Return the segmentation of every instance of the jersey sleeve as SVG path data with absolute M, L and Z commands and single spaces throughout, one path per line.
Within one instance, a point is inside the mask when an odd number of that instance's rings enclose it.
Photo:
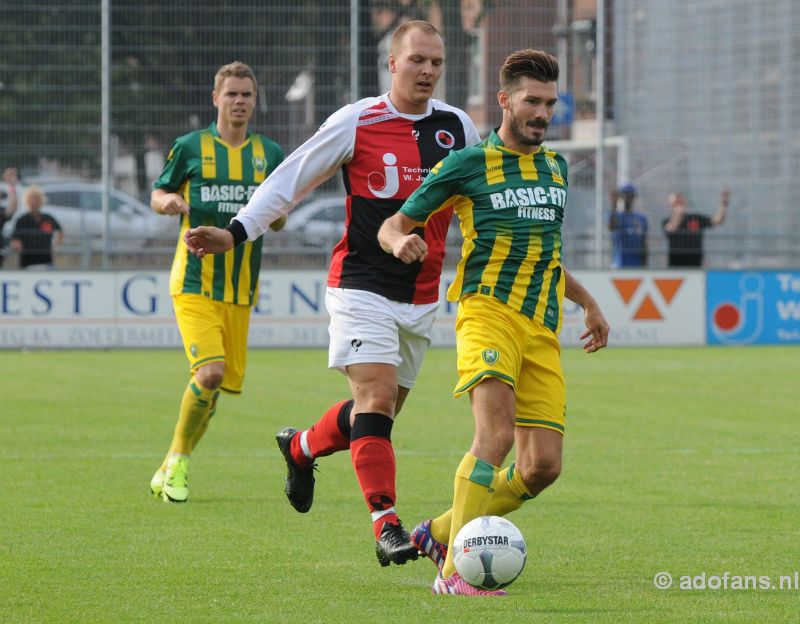
M 271 166 L 270 168 L 274 171 L 285 159 L 285 153 L 278 143 L 262 135 L 262 143 L 266 146 L 268 162 Z
M 477 129 L 471 118 L 461 110 L 462 115 L 461 117 L 464 125 L 465 137 L 465 147 L 469 147 L 477 144 L 481 142 L 481 138 Z
M 235 218 L 245 229 L 249 240 L 254 240 L 266 232 L 270 223 L 288 212 L 308 193 L 335 174 L 341 166 L 352 159 L 355 140 L 355 130 L 360 108 L 355 105 L 348 105 L 336 112 L 321 126 L 317 132 L 287 157 L 258 188 L 248 202 Z
M 183 144 L 180 140 L 176 140 L 173 144 L 168 155 L 160 176 L 154 184 L 154 189 L 161 189 L 170 192 L 178 192 L 182 186 L 187 176 L 186 166 L 185 151 L 183 148 Z
M 450 152 L 452 153 L 434 166 L 421 185 L 400 208 L 400 212 L 417 222 L 426 223 L 431 216 L 441 208 L 446 207 L 448 199 L 457 193 L 465 176 L 463 168 L 464 159 L 462 155 L 463 151 Z

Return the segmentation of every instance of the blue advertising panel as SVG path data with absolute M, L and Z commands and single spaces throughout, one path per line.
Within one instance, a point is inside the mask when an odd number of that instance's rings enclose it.
M 769 271 L 725 272 L 709 271 L 707 275 L 707 344 L 800 344 L 800 271 Z

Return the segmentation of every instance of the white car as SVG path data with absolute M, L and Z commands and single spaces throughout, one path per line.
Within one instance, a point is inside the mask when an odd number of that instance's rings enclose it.
M 344 233 L 346 213 L 344 191 L 333 194 L 319 194 L 314 196 L 309 200 L 301 204 L 289 213 L 284 231 L 293 233 L 299 238 L 301 243 L 308 246 L 323 247 L 331 247 L 340 240 Z M 458 218 L 454 215 L 447 237 L 448 253 L 457 253 L 463 240 L 461 235 Z
M 102 249 L 102 237 L 104 221 L 102 210 L 102 183 L 68 180 L 54 180 L 38 181 L 30 179 L 24 183 L 38 185 L 48 197 L 42 211 L 57 219 L 64 233 L 64 245 L 79 247 L 87 244 L 94 250 Z M 111 250 L 127 249 L 134 250 L 155 239 L 176 239 L 178 231 L 177 222 L 155 214 L 148 205 L 117 189 L 111 188 L 109 196 L 109 233 Z M 9 239 L 18 218 L 27 212 L 22 199 L 23 188 L 18 188 L 18 207 L 13 219 L 3 228 L 4 236 Z
M 299 205 L 289 213 L 284 230 L 297 236 L 303 245 L 319 247 L 331 247 L 340 240 L 344 233 L 346 212 L 344 192 L 332 194 L 317 194 L 308 201 Z

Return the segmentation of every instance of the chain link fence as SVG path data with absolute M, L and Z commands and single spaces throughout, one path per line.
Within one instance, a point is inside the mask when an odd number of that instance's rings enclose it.
M 279 142 L 287 153 L 312 134 L 328 115 L 348 101 L 388 90 L 388 35 L 401 20 L 423 18 L 438 25 L 446 37 L 448 61 L 437 96 L 468 111 L 484 135 L 501 120 L 496 102 L 497 70 L 506 54 L 521 47 L 540 47 L 557 54 L 562 61 L 561 102 L 548 139 L 568 156 L 571 170 L 564 245 L 566 262 L 573 268 L 606 268 L 611 262 L 611 237 L 606 225 L 610 207 L 609 192 L 625 181 L 637 185 L 636 207 L 649 219 L 650 268 L 666 266 L 666 241 L 662 228 L 669 192 L 685 193 L 691 210 L 713 214 L 722 188 L 732 190 L 728 219 L 706 235 L 706 267 L 800 267 L 800 178 L 800 5 L 794 0 L 709 0 L 609 0 L 599 3 L 605 19 L 598 21 L 595 0 L 330 1 L 178 0 L 164 4 L 149 0 L 41 0 L 0 3 L 0 168 L 14 167 L 21 171 L 19 189 L 38 182 L 49 195 L 48 206 L 69 209 L 65 243 L 56 260 L 57 267 L 168 267 L 177 234 L 177 223 L 149 214 L 149 192 L 174 137 L 208 125 L 215 117 L 210 95 L 215 71 L 220 65 L 239 59 L 254 67 L 259 80 L 259 105 L 251 126 Z M 322 268 L 338 235 L 336 197 L 342 195 L 340 179 L 333 179 L 309 200 L 324 208 L 309 217 L 310 227 L 271 237 L 264 256 L 268 266 Z M 109 42 L 109 149 L 103 154 L 103 41 Z M 102 162 L 109 161 L 108 238 L 104 240 Z M 604 50 L 604 76 L 598 76 L 597 50 Z M 600 89 L 605 117 L 600 125 L 597 116 Z M 458 257 L 458 240 L 453 236 L 449 257 Z M 7 253 L 6 267 L 15 267 L 14 255 Z M 110 25 L 104 38 L 104 9 Z

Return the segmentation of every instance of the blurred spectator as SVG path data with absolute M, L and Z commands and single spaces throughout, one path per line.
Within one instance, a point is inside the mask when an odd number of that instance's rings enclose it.
M 2 230 L 6 222 L 10 221 L 18 206 L 18 200 L 16 192 L 16 186 L 18 182 L 18 174 L 16 168 L 6 168 L 3 173 L 2 178 L 7 186 L 7 190 L 0 192 L 0 200 L 5 200 L 5 206 L 0 205 L 0 267 L 3 266 L 5 241 L 2 235 Z
M 688 203 L 685 195 L 678 193 L 670 193 L 669 198 L 671 212 L 670 217 L 663 221 L 663 228 L 668 240 L 668 267 L 702 267 L 704 256 L 703 245 L 704 229 L 720 225 L 725 221 L 731 191 L 724 188 L 721 192 L 719 209 L 712 217 L 697 213 L 688 213 Z
M 636 197 L 636 188 L 632 183 L 627 183 L 611 193 L 611 214 L 609 220 L 609 229 L 612 233 L 613 247 L 613 259 L 612 263 L 615 268 L 632 267 L 646 267 L 648 259 L 647 239 L 648 223 L 647 218 L 644 214 L 633 209 L 634 202 Z
M 20 254 L 19 267 L 24 268 L 32 267 L 41 268 L 53 268 L 53 248 L 59 246 L 63 240 L 63 232 L 58 222 L 51 216 L 40 211 L 46 200 L 44 192 L 36 185 L 32 185 L 23 192 L 23 202 L 28 212 L 20 217 L 16 223 L 11 238 L 11 247 Z

